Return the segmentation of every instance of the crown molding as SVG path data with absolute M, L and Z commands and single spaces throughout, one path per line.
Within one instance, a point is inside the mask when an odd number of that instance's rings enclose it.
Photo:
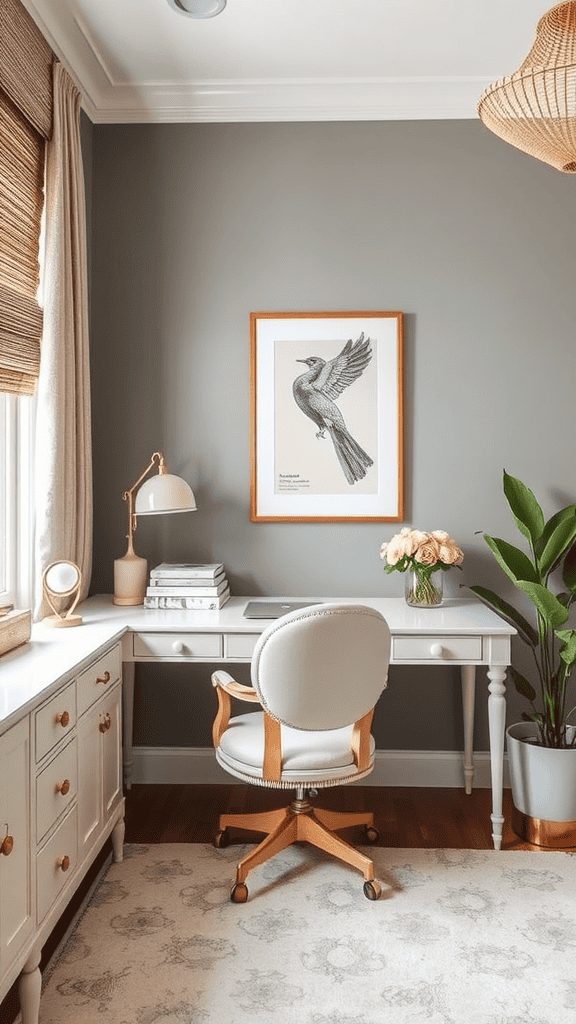
M 427 77 L 340 79 L 225 79 L 167 83 L 149 82 L 126 83 L 117 79 L 101 50 L 79 18 L 59 18 L 46 0 L 22 0 L 25 6 L 80 90 L 84 110 L 93 123 L 165 123 L 408 120 L 475 119 L 477 99 L 494 78 L 476 77 Z
M 111 85 L 104 91 L 84 93 L 92 102 L 84 107 L 94 123 L 259 122 L 380 120 L 475 119 L 478 98 L 491 81 L 484 78 L 454 79 L 421 78 L 417 79 L 315 80 L 238 80 L 200 81 L 174 85 L 143 83 L 138 86 Z

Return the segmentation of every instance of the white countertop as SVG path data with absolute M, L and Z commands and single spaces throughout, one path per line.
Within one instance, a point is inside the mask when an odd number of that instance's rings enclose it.
M 48 697 L 53 689 L 79 672 L 105 648 L 118 641 L 129 631 L 158 632 L 185 632 L 190 630 L 204 632 L 253 633 L 262 632 L 269 620 L 243 618 L 243 611 L 248 601 L 256 598 L 232 597 L 222 609 L 216 611 L 170 610 L 149 610 L 141 606 L 115 606 L 109 594 L 90 598 L 76 609 L 83 617 L 82 626 L 55 630 L 40 623 L 33 626 L 30 642 L 0 658 L 0 732 L 4 732 L 17 719 Z M 481 602 L 473 599 L 448 599 L 440 607 L 420 610 L 408 607 L 403 598 L 357 598 L 287 597 L 268 597 L 272 601 L 299 601 L 364 604 L 377 609 L 384 615 L 394 635 L 509 635 L 516 632 Z

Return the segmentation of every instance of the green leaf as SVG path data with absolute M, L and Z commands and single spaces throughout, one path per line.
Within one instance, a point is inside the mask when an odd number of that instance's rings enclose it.
M 568 552 L 564 561 L 562 576 L 564 584 L 572 594 L 576 594 L 576 543 L 573 544 Z
M 538 713 L 531 713 L 523 712 L 521 717 L 525 721 L 529 721 L 537 724 L 541 728 L 543 724 L 544 720 L 543 715 Z
M 544 528 L 544 517 L 540 506 L 531 490 L 524 485 L 519 479 L 511 476 L 504 471 L 504 493 L 506 497 L 515 522 L 521 533 L 530 540 L 534 549 L 543 532 Z
M 537 632 L 527 619 L 512 606 L 489 589 L 479 586 L 472 586 L 468 587 L 481 601 L 489 606 L 508 623 L 516 628 L 522 640 L 530 646 L 536 648 L 539 644 L 539 637 Z
M 540 542 L 541 550 L 538 556 L 538 564 L 542 577 L 546 577 L 556 566 L 573 543 L 576 533 L 576 505 L 571 505 L 562 510 L 552 517 L 546 525 Z
M 576 662 L 576 629 L 567 629 L 565 630 L 557 630 L 556 634 L 562 645 L 559 652 L 559 656 L 570 670 Z
M 530 682 L 519 672 L 512 666 L 509 666 L 508 672 L 514 683 L 517 692 L 533 703 L 536 698 L 536 691 Z
M 536 583 L 540 583 L 540 578 L 532 562 L 523 551 L 503 540 L 498 538 L 493 538 L 484 533 L 484 539 L 502 569 L 516 585 L 517 580 L 526 580 Z
M 549 629 L 550 628 L 555 629 L 564 624 L 568 618 L 568 611 L 560 601 L 544 586 L 530 581 L 518 580 L 516 586 L 526 594 L 542 616 Z

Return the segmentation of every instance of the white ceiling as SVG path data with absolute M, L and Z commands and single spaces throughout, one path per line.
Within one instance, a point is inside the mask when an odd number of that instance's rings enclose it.
M 538 19 L 548 7 L 542 0 L 228 0 L 226 9 L 215 18 L 198 21 L 178 13 L 164 0 L 22 0 L 81 89 L 87 114 L 95 122 L 258 121 L 429 119 L 475 118 L 477 100 L 486 85 L 516 69 L 531 45 Z

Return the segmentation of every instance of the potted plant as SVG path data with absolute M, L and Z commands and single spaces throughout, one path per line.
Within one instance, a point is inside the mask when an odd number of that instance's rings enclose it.
M 470 588 L 477 596 L 517 629 L 519 637 L 529 648 L 533 657 L 532 681 L 513 666 L 508 670 L 517 691 L 530 702 L 532 709 L 522 715 L 523 721 L 509 727 L 507 731 L 509 761 L 514 809 L 513 829 L 528 841 L 542 845 L 563 847 L 576 845 L 576 728 L 567 721 L 575 710 L 567 700 L 569 679 L 576 660 L 576 629 L 565 628 L 571 606 L 576 600 L 576 505 L 572 504 L 556 513 L 546 522 L 541 508 L 532 491 L 519 480 L 504 472 L 504 493 L 517 528 L 528 543 L 529 554 L 506 541 L 484 534 L 484 539 L 500 567 L 533 607 L 533 621 L 489 589 L 478 585 Z M 563 582 L 553 589 L 552 578 Z

